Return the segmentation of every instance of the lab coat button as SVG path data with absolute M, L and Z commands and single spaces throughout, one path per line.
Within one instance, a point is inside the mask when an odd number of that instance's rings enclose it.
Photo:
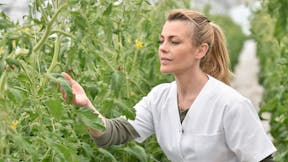
M 184 133 L 184 129 L 182 129 L 182 133 Z

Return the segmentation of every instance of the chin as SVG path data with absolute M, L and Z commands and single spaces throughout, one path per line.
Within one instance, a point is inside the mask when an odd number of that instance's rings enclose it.
M 160 68 L 160 72 L 164 74 L 171 74 L 172 72 L 172 71 L 168 69 L 164 69 Z

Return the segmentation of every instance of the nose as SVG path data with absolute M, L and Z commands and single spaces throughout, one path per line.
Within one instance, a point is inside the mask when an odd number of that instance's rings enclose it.
M 167 53 L 169 50 L 168 46 L 165 40 L 164 42 L 162 42 L 159 46 L 159 52 L 163 53 Z

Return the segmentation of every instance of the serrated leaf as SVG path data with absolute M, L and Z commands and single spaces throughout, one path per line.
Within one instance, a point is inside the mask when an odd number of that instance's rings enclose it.
M 15 144 L 20 148 L 21 148 L 29 153 L 32 153 L 33 151 L 33 145 L 32 145 L 23 138 L 23 136 L 16 134 L 17 135 L 13 135 L 14 144 Z
M 68 82 L 61 74 L 57 73 L 49 73 L 51 74 L 47 74 L 47 75 L 50 80 L 51 81 L 55 83 L 60 85 L 66 93 L 68 97 L 68 102 L 70 103 L 73 99 L 73 94 L 71 86 Z
M 94 145 L 91 145 L 84 142 L 81 142 L 81 146 L 85 152 L 85 154 L 90 156 L 91 157 L 95 156 L 95 153 L 93 149 Z
M 96 96 L 99 92 L 98 86 L 95 84 L 91 84 L 93 85 L 88 85 L 87 88 L 87 95 L 89 93 L 92 99 L 96 97 Z
M 69 103 L 72 102 L 73 98 L 73 93 L 70 85 L 66 80 L 64 77 L 63 79 L 59 79 L 61 80 L 60 83 L 61 86 L 67 94 L 68 98 L 68 101 Z
M 143 147 L 142 147 L 138 145 L 134 144 L 132 145 L 131 145 L 127 147 L 124 148 L 125 151 L 129 153 L 129 154 L 134 156 L 137 157 L 138 160 L 142 162 L 146 162 L 149 160 L 147 160 L 148 158 L 146 153 Z
M 62 118 L 63 114 L 63 109 L 60 99 L 56 99 L 54 98 L 47 101 L 47 106 L 48 106 L 51 113 L 55 118 L 55 119 L 60 120 Z
M 113 101 L 116 106 L 120 107 L 121 111 L 125 114 L 122 115 L 124 115 L 129 119 L 134 119 L 135 117 L 135 109 L 131 108 L 126 104 L 122 101 L 118 99 L 117 99 L 113 100 Z
M 74 162 L 78 162 L 77 157 L 76 158 L 77 153 L 76 151 L 68 147 L 63 145 L 63 144 L 56 143 L 54 146 L 54 148 L 64 161 Z
M 93 110 L 86 108 L 79 108 L 77 111 L 76 109 L 77 115 L 83 123 L 85 125 L 92 128 L 100 131 L 104 131 L 105 129 L 104 123 L 103 123 L 102 119 L 99 118 L 98 114 L 95 114 L 93 111 Z
M 101 153 L 106 157 L 110 158 L 112 162 L 117 162 L 117 161 L 113 155 L 108 151 L 102 148 L 98 148 L 98 151 Z

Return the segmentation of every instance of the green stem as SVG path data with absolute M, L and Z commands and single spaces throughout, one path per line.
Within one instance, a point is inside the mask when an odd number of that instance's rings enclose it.
M 138 55 L 138 51 L 136 51 L 134 55 L 133 60 L 131 66 L 130 71 L 131 73 L 131 71 L 136 65 L 136 63 Z
M 32 51 L 31 57 L 32 61 L 33 64 L 37 67 L 39 67 L 39 62 L 36 61 L 39 61 L 38 56 L 37 54 L 36 56 L 37 51 L 42 47 L 49 36 L 51 31 L 52 26 L 54 22 L 55 20 L 56 22 L 57 17 L 61 10 L 67 6 L 67 3 L 66 3 L 64 4 L 58 8 L 56 12 L 52 17 L 50 21 L 51 22 L 48 22 L 44 33 L 40 40 L 39 41 L 34 47 Z
M 60 49 L 61 41 L 61 36 L 57 35 L 57 37 L 55 43 L 54 52 L 53 56 L 52 61 L 49 68 L 48 67 L 47 73 L 53 72 L 52 71 L 57 64 L 58 62 L 59 53 Z
M 29 81 L 32 86 L 33 82 L 31 78 L 32 78 L 30 74 L 29 73 L 29 68 L 28 70 L 29 65 L 24 61 L 23 60 L 19 60 L 22 66 L 23 70 Z
M 51 123 L 53 131 L 54 133 L 56 129 L 55 130 L 55 125 L 52 117 L 51 119 Z
M 1 98 L 4 98 L 6 89 L 7 79 L 7 70 L 4 70 L 1 76 L 0 81 L 0 90 Z
M 126 94 L 129 99 L 130 97 L 130 92 L 129 94 L 130 90 L 129 92 L 129 86 L 130 88 L 128 78 L 129 78 L 127 73 L 128 72 L 124 71 L 125 76 L 126 88 Z M 124 70 L 126 69 L 125 67 Z
M 53 56 L 52 61 L 47 71 L 47 74 L 51 73 L 57 64 L 58 62 L 59 53 L 60 49 L 61 41 L 61 36 L 57 35 L 57 37 L 55 41 L 54 53 Z M 47 79 L 47 77 L 43 77 L 42 79 L 41 77 L 40 83 L 40 87 L 41 87 L 46 83 Z
M 7 37 L 11 34 L 21 31 L 22 31 L 27 28 L 30 28 L 37 25 L 24 25 L 26 26 L 21 26 L 13 29 L 13 30 L 5 32 L 3 38 L 2 36 L 2 40 L 5 40 L 6 38 Z
M 48 149 L 44 155 L 43 155 L 41 159 L 45 159 L 48 155 L 51 150 L 51 148 L 49 146 Z
M 33 49 L 33 53 L 36 53 L 44 43 L 48 37 L 51 29 L 51 25 L 53 24 L 49 23 L 48 24 L 46 27 L 44 35 L 42 37 L 39 42 L 35 45 Z
M 45 23 L 49 22 L 48 21 L 48 17 L 47 14 L 46 14 L 44 9 L 42 5 L 39 6 L 43 19 L 44 18 Z
M 71 34 L 61 30 L 52 30 L 51 33 L 52 34 L 56 33 L 61 34 L 65 36 L 69 37 L 75 40 L 76 40 L 76 37 Z
M 54 22 L 57 18 L 57 17 L 61 10 L 67 6 L 66 2 L 65 4 L 64 4 L 58 8 L 58 9 L 54 15 L 53 16 L 50 22 L 47 24 L 44 35 L 42 37 L 38 43 L 37 43 L 33 49 L 33 53 L 35 56 L 35 54 L 42 46 L 47 39 L 50 34 L 51 28 Z

